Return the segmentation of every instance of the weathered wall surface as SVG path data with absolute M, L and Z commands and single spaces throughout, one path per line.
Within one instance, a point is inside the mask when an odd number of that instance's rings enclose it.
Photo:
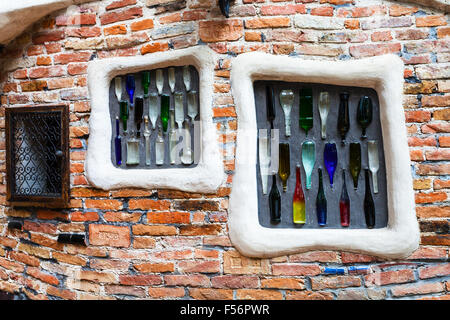
M 448 299 L 450 267 L 448 259 L 450 208 L 448 204 L 450 145 L 450 58 L 448 16 L 440 10 L 386 1 L 322 0 L 273 1 L 265 0 L 239 0 L 232 6 L 230 19 L 223 19 L 214 0 L 171 1 L 167 0 L 109 0 L 77 5 L 75 10 L 61 10 L 43 18 L 3 49 L 0 56 L 1 118 L 0 160 L 2 178 L 0 188 L 0 289 L 32 299 L 158 298 L 233 299 L 400 299 L 405 298 Z M 227 230 L 227 205 L 233 179 L 236 117 L 229 79 L 231 61 L 235 56 L 248 51 L 261 51 L 279 55 L 297 55 L 301 58 L 334 60 L 355 59 L 388 53 L 398 54 L 405 62 L 404 104 L 416 197 L 416 208 L 421 230 L 421 246 L 411 257 L 401 261 L 381 261 L 377 258 L 348 252 L 318 251 L 267 259 L 249 259 L 241 256 L 229 242 Z M 225 126 L 232 130 L 218 140 L 223 152 L 227 181 L 214 196 L 167 190 L 125 190 L 105 191 L 92 188 L 84 176 L 84 159 L 89 136 L 88 124 L 90 112 L 86 73 L 88 60 L 115 56 L 133 56 L 180 49 L 197 45 L 207 45 L 218 53 L 215 75 L 213 113 L 218 132 L 222 133 Z M 4 107 L 63 102 L 70 109 L 71 193 L 70 208 L 12 207 L 5 199 L 5 164 Z M 60 232 L 87 233 L 88 246 L 61 245 L 55 241 Z M 24 231 L 7 231 L 7 222 L 13 218 L 24 221 Z

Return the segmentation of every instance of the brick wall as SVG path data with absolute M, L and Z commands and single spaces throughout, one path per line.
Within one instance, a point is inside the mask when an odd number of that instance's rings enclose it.
M 238 0 L 231 8 L 230 19 L 224 20 L 214 0 L 173 1 L 165 0 L 104 0 L 61 11 L 44 18 L 2 50 L 0 84 L 1 94 L 0 185 L 0 290 L 17 294 L 30 299 L 97 299 L 134 298 L 255 299 L 450 299 L 450 277 L 448 220 L 450 216 L 448 200 L 450 165 L 450 49 L 448 16 L 430 9 L 384 1 L 324 0 Z M 417 212 L 421 230 L 421 246 L 413 255 L 402 261 L 383 261 L 374 257 L 344 252 L 316 251 L 269 259 L 251 259 L 240 256 L 230 243 L 227 234 L 227 206 L 233 178 L 236 117 L 229 83 L 230 63 L 235 55 L 249 51 L 260 51 L 283 55 L 297 55 L 307 58 L 337 60 L 355 59 L 387 53 L 397 53 L 405 62 L 404 104 L 416 194 Z M 221 134 L 226 124 L 232 132 L 219 138 L 223 150 L 227 181 L 214 196 L 168 190 L 127 190 L 105 191 L 92 188 L 84 176 L 84 162 L 89 133 L 88 125 L 90 110 L 86 73 L 88 60 L 117 56 L 143 55 L 206 44 L 219 54 L 215 72 L 214 120 Z M 11 106 L 64 102 L 70 108 L 71 208 L 11 207 L 5 200 L 5 168 L 4 107 Z M 88 233 L 88 246 L 62 245 L 55 240 L 61 232 Z M 5 227 L 11 216 L 24 221 L 24 231 L 10 231 Z

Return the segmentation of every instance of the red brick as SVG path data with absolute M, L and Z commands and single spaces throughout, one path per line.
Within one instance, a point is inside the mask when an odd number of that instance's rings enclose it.
M 127 6 L 136 4 L 137 0 L 118 0 L 120 1 L 115 1 L 108 5 L 105 9 L 108 10 L 116 9 L 121 8 Z
M 267 288 L 286 289 L 290 289 L 301 290 L 305 289 L 305 281 L 304 279 L 294 278 L 264 278 L 266 279 L 261 279 L 261 288 Z
M 130 231 L 129 227 L 123 226 L 101 225 L 93 224 L 89 224 L 89 239 L 91 245 L 105 246 L 122 247 L 129 247 L 131 243 L 130 240 Z
M 410 285 L 406 285 L 396 286 L 392 288 L 391 289 L 392 295 L 395 297 L 400 297 L 412 295 L 422 295 L 432 293 L 444 292 L 444 287 L 442 283 L 417 283 L 419 284 Z
M 178 263 L 178 267 L 181 272 L 186 273 L 216 273 L 220 272 L 220 262 L 211 260 L 212 261 L 181 261 Z
M 143 30 L 152 29 L 154 26 L 154 21 L 151 19 L 146 19 L 138 21 L 132 23 L 130 26 L 131 30 L 134 31 L 139 31 Z
M 425 154 L 427 160 L 449 160 L 450 158 L 450 149 L 442 148 L 439 149 L 431 150 L 430 151 L 426 151 Z
M 38 268 L 33 267 L 29 267 L 28 269 L 27 267 L 27 274 L 31 275 L 31 276 L 44 282 L 49 284 L 57 286 L 59 284 L 59 280 L 55 276 L 41 272 Z
M 306 14 L 306 9 L 305 5 L 301 4 L 287 4 L 283 5 L 268 5 L 262 6 L 260 10 L 262 15 L 290 15 L 298 13 L 302 14 Z
M 50 56 L 38 56 L 36 60 L 36 65 L 39 66 L 47 66 L 52 64 L 52 60 Z
M 348 29 L 352 30 L 359 29 L 360 25 L 359 20 L 355 19 L 348 19 L 350 20 L 345 20 L 344 23 L 345 28 Z
M 99 216 L 97 212 L 73 212 L 71 215 L 71 221 L 78 222 L 94 221 L 98 221 L 99 220 Z
M 245 21 L 245 28 L 253 29 L 268 28 L 289 27 L 290 25 L 290 19 L 287 17 L 277 17 L 275 18 L 258 18 L 250 19 Z
M 120 284 L 124 285 L 137 286 L 139 286 L 158 285 L 162 283 L 162 280 L 160 276 L 156 275 L 120 275 L 119 278 Z
M 102 200 L 91 199 L 87 199 L 86 198 L 85 203 L 86 208 L 91 208 L 103 210 L 118 210 L 122 209 L 122 202 L 117 200 L 112 200 L 108 199 Z
M 154 288 L 149 288 L 148 291 L 149 295 L 153 298 L 161 299 L 162 298 L 178 298 L 183 297 L 185 296 L 185 292 L 184 288 L 166 288 L 156 287 Z
M 147 215 L 147 222 L 153 224 L 158 224 L 156 223 L 165 224 L 174 224 L 172 223 L 181 224 L 185 224 L 190 222 L 190 213 L 188 212 L 149 212 Z
M 326 16 L 333 16 L 334 8 L 330 6 L 326 6 L 328 7 L 322 7 L 312 8 L 310 12 L 311 15 Z
M 450 235 L 446 234 L 437 234 L 435 235 L 421 235 L 420 245 L 442 246 L 450 246 Z
M 272 271 L 274 275 L 300 276 L 312 276 L 317 275 L 321 273 L 320 267 L 319 266 L 315 264 L 311 265 L 301 264 L 274 264 L 272 267 Z
M 184 21 L 190 21 L 203 20 L 207 18 L 207 12 L 203 10 L 190 10 L 192 11 L 187 11 L 183 12 L 182 19 Z
M 411 122 L 409 123 L 416 122 L 427 122 L 431 120 L 431 112 L 427 110 L 415 110 L 413 111 L 407 111 L 405 112 L 406 122 Z
M 408 145 L 411 147 L 417 147 L 432 146 L 436 146 L 437 144 L 436 140 L 434 137 L 430 136 L 430 137 L 423 138 L 415 137 L 409 137 L 408 140 Z
M 141 54 L 144 55 L 148 53 L 160 52 L 161 51 L 166 51 L 169 49 L 168 44 L 169 43 L 161 43 L 157 42 L 155 43 L 147 44 L 142 47 L 141 50 Z
M 416 26 L 419 27 L 426 27 L 443 26 L 447 25 L 446 19 L 445 16 L 444 16 L 432 15 L 434 16 L 429 16 L 417 17 L 416 20 Z
M 242 21 L 238 20 L 222 20 L 218 21 L 199 21 L 199 36 L 202 41 L 207 42 L 234 41 L 235 41 L 242 37 L 244 28 Z
M 88 14 L 82 14 L 71 16 L 60 16 L 56 17 L 56 25 L 58 26 L 62 26 L 83 25 L 95 25 L 96 23 L 96 15 L 87 13 Z
M 134 264 L 133 266 L 138 272 L 143 273 L 156 273 L 173 272 L 175 268 L 173 263 L 141 263 L 139 264 Z
M 233 298 L 233 290 L 223 289 L 215 289 L 201 288 L 197 288 L 195 289 L 189 289 L 189 295 L 193 298 L 199 300 L 232 300 Z
M 380 32 L 376 32 L 372 33 L 371 38 L 371 40 L 375 42 L 380 41 L 389 41 L 393 39 L 390 31 L 378 31 Z
M 327 292 L 321 291 L 317 292 L 311 291 L 287 291 L 286 294 L 286 300 L 333 300 L 334 296 L 332 292 Z
M 35 222 L 27 220 L 25 220 L 23 226 L 24 230 L 36 232 L 49 234 L 53 235 L 56 234 L 57 229 L 56 225 L 48 223 L 39 222 Z
M 419 278 L 422 279 L 427 279 L 437 277 L 447 276 L 450 275 L 450 264 L 446 262 L 446 264 L 439 265 L 419 268 Z
M 141 7 L 132 7 L 132 8 L 116 11 L 107 12 L 101 15 L 100 14 L 100 19 L 101 25 L 105 25 L 121 21 L 129 20 L 144 16 L 143 15 L 143 11 Z
M 214 288 L 230 288 L 234 289 L 249 288 L 257 288 L 259 282 L 258 277 L 245 276 L 227 275 L 222 276 L 216 276 L 211 278 L 211 283 Z
M 27 55 L 30 56 L 42 55 L 45 54 L 45 47 L 42 45 L 31 45 L 27 50 Z
M 399 16 L 410 15 L 418 11 L 418 8 L 416 7 L 407 7 L 399 5 L 391 5 L 389 9 L 389 15 L 392 16 Z
M 446 175 L 450 174 L 450 165 L 448 164 L 421 164 L 417 166 L 417 168 L 416 173 L 420 175 Z
M 446 193 L 442 192 L 431 192 L 429 193 L 416 193 L 415 196 L 415 202 L 419 204 L 420 203 L 430 203 L 446 201 L 447 197 Z
M 188 236 L 203 235 L 216 235 L 220 233 L 222 229 L 221 225 L 215 224 L 210 224 L 208 225 L 197 226 L 195 225 L 186 225 L 180 226 L 180 235 Z
M 65 75 L 65 71 L 63 67 L 61 66 L 53 66 L 49 67 L 41 67 L 31 68 L 29 71 L 29 77 L 33 79 L 37 78 L 58 77 Z
M 450 180 L 442 180 L 436 179 L 435 181 L 434 179 L 433 186 L 434 190 L 447 189 L 449 189 L 450 187 Z
M 450 147 L 450 136 L 443 136 L 439 137 L 439 146 L 442 147 Z
M 68 28 L 64 31 L 67 37 L 88 38 L 93 37 L 97 37 L 101 35 L 101 29 L 98 27 L 82 27 L 78 28 Z
M 281 292 L 276 290 L 256 289 L 240 289 L 236 291 L 236 298 L 239 300 L 281 300 L 283 297 Z
M 390 43 L 388 44 L 367 44 L 355 46 L 350 46 L 349 50 L 352 57 L 358 58 L 374 56 L 392 53 L 400 52 L 401 48 L 401 43 Z
M 128 204 L 128 208 L 132 210 L 140 209 L 141 210 L 155 210 L 159 211 L 164 210 L 169 210 L 170 206 L 170 202 L 165 200 L 161 200 L 141 199 L 130 199 Z
M 444 27 L 442 28 L 438 28 L 437 30 L 437 34 L 438 38 L 445 38 L 450 36 L 450 27 Z
M 157 226 L 141 225 L 133 225 L 132 227 L 132 231 L 134 235 L 151 236 L 158 236 L 175 235 L 177 232 L 177 228 L 173 226 L 163 226 L 165 225 L 160 226 L 156 225 Z
M 375 285 L 377 286 L 381 286 L 390 284 L 410 282 L 414 281 L 415 279 L 413 270 L 407 269 L 403 269 L 405 270 L 392 271 L 380 272 L 376 272 L 365 276 L 365 284 L 370 287 Z
M 59 41 L 65 38 L 65 34 L 63 30 L 55 30 L 57 31 L 52 31 L 35 33 L 32 38 L 33 44 L 43 44 L 47 42 Z

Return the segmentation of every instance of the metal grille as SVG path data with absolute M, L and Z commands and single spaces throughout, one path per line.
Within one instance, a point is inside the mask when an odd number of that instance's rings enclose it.
M 26 113 L 13 113 L 10 118 L 11 138 L 11 173 L 13 175 L 11 192 L 13 196 L 31 196 L 54 197 L 61 196 L 62 191 L 61 132 L 62 121 L 60 112 L 28 112 Z

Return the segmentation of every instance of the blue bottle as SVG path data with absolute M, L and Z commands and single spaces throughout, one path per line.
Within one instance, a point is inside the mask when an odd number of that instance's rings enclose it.
M 330 186 L 333 187 L 333 180 L 334 174 L 336 170 L 338 158 L 337 155 L 337 151 L 336 144 L 334 143 L 326 143 L 324 149 L 324 163 L 328 173 L 330 181 Z
M 131 106 L 134 106 L 134 102 L 135 84 L 135 77 L 132 75 L 127 75 L 126 78 L 126 90 L 128 94 Z
M 121 144 L 121 139 L 119 131 L 119 117 L 116 117 L 116 128 L 115 147 L 115 151 L 116 163 L 119 167 L 122 163 L 122 159 Z
M 320 168 L 318 169 L 319 175 L 319 188 L 316 200 L 316 208 L 317 218 L 319 226 L 323 226 L 326 225 L 327 215 L 327 202 L 324 191 L 322 177 L 322 169 Z

